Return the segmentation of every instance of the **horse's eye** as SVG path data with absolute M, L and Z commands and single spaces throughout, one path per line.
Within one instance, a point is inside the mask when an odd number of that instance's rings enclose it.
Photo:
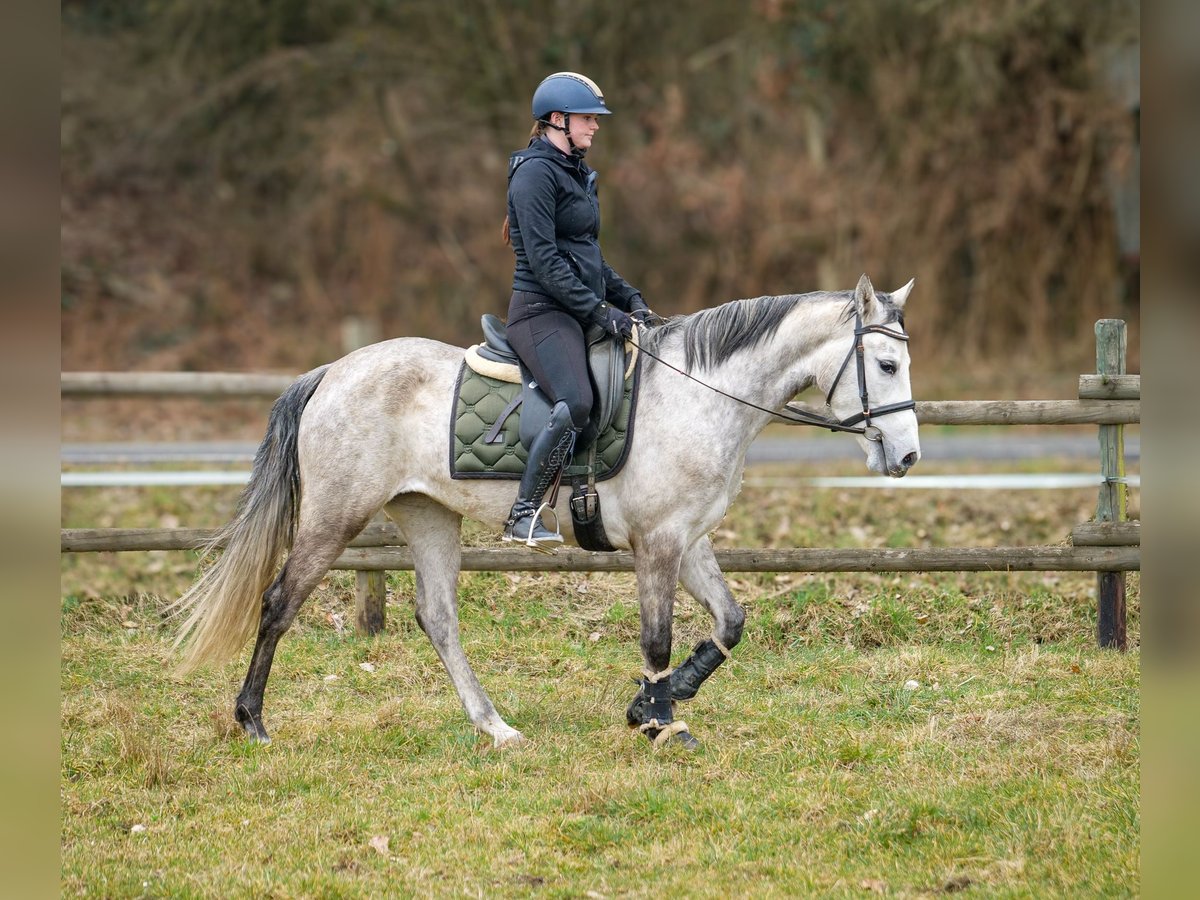
M 897 368 L 896 364 L 891 361 L 881 361 L 879 364 L 881 369 L 885 374 L 890 375 L 896 374 Z

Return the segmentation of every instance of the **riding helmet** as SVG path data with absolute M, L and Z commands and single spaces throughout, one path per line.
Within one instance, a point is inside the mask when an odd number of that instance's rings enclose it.
M 611 114 L 605 103 L 603 95 L 598 85 L 586 76 L 572 72 L 559 72 L 546 77 L 537 87 L 532 100 L 532 113 L 535 120 L 545 119 L 553 112 L 604 115 Z

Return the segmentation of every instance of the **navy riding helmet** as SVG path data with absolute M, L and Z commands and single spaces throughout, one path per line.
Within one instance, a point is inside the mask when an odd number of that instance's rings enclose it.
M 571 72 L 559 72 L 546 77 L 538 86 L 532 98 L 532 113 L 535 120 L 547 120 L 552 112 L 604 115 L 612 114 L 605 104 L 602 92 L 595 82 L 583 75 Z

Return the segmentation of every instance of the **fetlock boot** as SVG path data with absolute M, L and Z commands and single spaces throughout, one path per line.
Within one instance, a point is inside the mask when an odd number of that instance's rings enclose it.
M 669 678 L 662 678 L 655 682 L 645 676 L 640 684 L 639 695 L 644 698 L 644 705 L 641 711 L 643 716 L 642 721 L 635 723 L 630 719 L 630 725 L 636 727 L 657 747 L 668 741 L 674 740 L 686 750 L 695 750 L 699 748 L 699 742 L 689 733 L 687 723 L 674 719 L 674 702 L 671 697 L 671 684 Z
M 519 485 L 517 499 L 512 508 L 502 536 L 503 541 L 518 541 L 533 549 L 548 553 L 556 552 L 555 545 L 563 543 L 563 538 L 557 527 L 557 516 L 552 509 L 543 506 L 543 499 L 550 486 L 571 455 L 579 430 L 574 427 L 566 402 L 559 401 L 552 409 L 545 427 L 538 432 L 529 450 L 525 471 Z M 542 520 L 543 509 L 555 517 L 555 527 L 553 531 L 546 527 Z
M 644 678 L 640 687 L 640 692 L 646 699 L 644 711 L 646 718 L 639 726 L 651 741 L 657 738 L 661 729 L 673 722 L 673 703 L 670 696 L 670 686 L 669 679 L 665 678 L 657 682 L 650 682 L 648 678 Z
M 721 649 L 713 639 L 705 639 L 696 644 L 691 655 L 673 671 L 669 679 L 671 700 L 677 702 L 693 699 L 703 682 L 725 661 L 728 651 Z M 628 725 L 636 727 L 648 721 L 651 716 L 649 709 L 650 699 L 640 686 L 626 710 Z

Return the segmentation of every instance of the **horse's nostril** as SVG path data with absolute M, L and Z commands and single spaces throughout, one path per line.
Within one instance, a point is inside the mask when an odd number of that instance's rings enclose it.
M 916 462 L 918 457 L 916 452 L 910 452 L 902 458 L 902 465 L 906 468 L 912 467 Z

